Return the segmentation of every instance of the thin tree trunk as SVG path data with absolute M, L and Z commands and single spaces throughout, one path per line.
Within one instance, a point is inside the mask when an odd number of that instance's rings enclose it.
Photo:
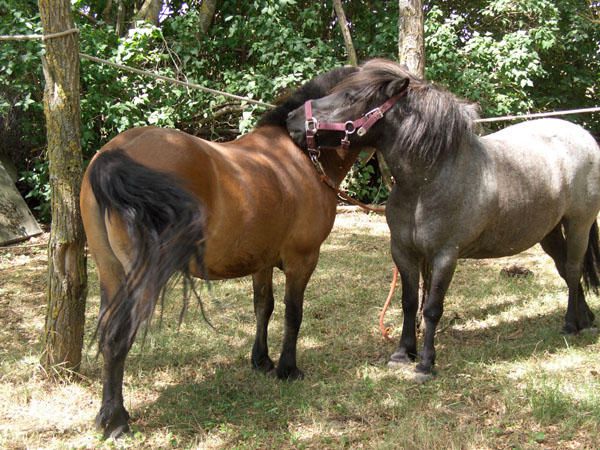
M 108 24 L 113 23 L 113 18 L 111 13 L 112 5 L 112 0 L 107 0 L 104 8 L 101 15 L 102 19 Z
M 421 78 L 424 78 L 425 57 L 424 44 L 424 17 L 422 0 L 399 0 L 398 41 L 398 52 L 399 62 L 406 65 L 411 73 Z M 378 158 L 379 167 L 385 184 L 391 191 L 392 184 L 391 172 L 382 158 Z
M 338 19 L 344 40 L 348 56 L 348 64 L 355 66 L 357 65 L 357 57 L 355 49 L 353 43 L 347 20 L 345 14 L 341 0 L 333 0 L 334 9 Z
M 145 0 L 144 2 L 135 16 L 134 21 L 143 20 L 148 22 L 156 26 L 160 25 L 159 24 L 159 18 L 163 5 L 163 0 Z
M 199 12 L 199 20 L 200 30 L 203 35 L 206 35 L 210 29 L 215 13 L 217 4 L 217 0 L 202 0 Z
M 51 375 L 58 368 L 77 371 L 80 366 L 83 342 L 84 318 L 87 278 L 84 248 L 85 240 L 79 209 L 79 193 L 82 175 L 82 158 L 80 140 L 79 68 L 78 45 L 78 35 L 74 33 L 66 36 L 45 40 L 45 54 L 42 59 L 45 82 L 44 99 L 44 110 L 46 119 L 50 182 L 52 223 L 48 251 L 48 291 L 46 320 L 44 334 L 44 352 L 41 359 L 42 364 Z M 74 28 L 70 0 L 39 0 L 40 15 L 43 28 L 46 34 L 68 30 Z
M 424 19 L 423 4 L 422 0 L 399 0 L 399 28 L 398 48 L 399 62 L 406 65 L 411 73 L 419 77 L 424 78 L 425 61 L 424 38 Z
M 115 29 L 117 36 L 122 36 L 126 33 L 125 22 L 125 6 L 122 0 L 117 0 L 117 17 L 116 22 Z

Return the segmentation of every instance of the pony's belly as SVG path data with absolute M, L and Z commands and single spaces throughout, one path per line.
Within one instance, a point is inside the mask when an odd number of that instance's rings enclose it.
M 537 242 L 530 245 L 518 246 L 512 246 L 504 248 L 488 248 L 468 249 L 460 254 L 460 258 L 476 259 L 499 258 L 503 257 L 512 256 L 522 252 L 534 246 Z
M 493 229 L 483 234 L 475 241 L 461 248 L 460 257 L 480 259 L 487 258 L 496 258 L 515 255 L 524 251 L 532 247 L 538 243 L 553 229 L 555 224 L 538 229 L 531 229 L 526 232 L 520 233 L 517 231 L 510 235 L 504 230 L 501 231 Z
M 205 260 L 205 276 L 209 279 L 213 280 L 238 278 L 254 274 L 266 268 L 280 266 L 280 259 L 278 255 L 271 252 L 264 252 L 238 254 L 229 253 L 223 257 L 212 258 L 207 254 Z M 197 270 L 198 274 L 197 276 L 202 277 L 201 271 Z

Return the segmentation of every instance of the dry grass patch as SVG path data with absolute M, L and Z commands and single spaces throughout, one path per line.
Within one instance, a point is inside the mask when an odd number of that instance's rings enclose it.
M 180 289 L 175 289 L 168 298 L 161 328 L 156 317 L 143 346 L 136 342 L 128 360 L 125 379 L 125 404 L 132 415 L 133 434 L 117 442 L 101 441 L 92 424 L 100 403 L 100 359 L 95 359 L 95 346 L 85 349 L 81 382 L 51 384 L 37 366 L 45 309 L 45 249 L 0 250 L 0 448 L 276 448 L 595 448 L 600 440 L 600 345 L 598 335 L 563 336 L 559 333 L 566 305 L 566 289 L 554 271 L 552 262 L 537 248 L 509 259 L 461 262 L 447 297 L 445 313 L 438 338 L 438 376 L 424 384 L 414 383 L 404 370 L 391 370 L 385 365 L 396 344 L 384 342 L 379 334 L 377 317 L 391 280 L 388 230 L 382 217 L 351 213 L 338 216 L 334 231 L 323 247 L 321 261 L 307 290 L 298 361 L 308 378 L 296 383 L 279 382 L 251 370 L 249 356 L 254 330 L 250 279 L 212 283 L 212 291 L 202 290 L 207 313 L 218 332 L 209 329 L 197 308 L 191 308 L 179 329 Z M 270 332 L 271 355 L 276 359 L 281 344 L 283 277 L 276 278 L 276 307 Z M 98 283 L 91 267 L 86 332 L 89 343 L 98 310 Z M 402 316 L 398 294 L 387 318 L 395 337 L 399 337 Z M 534 276 L 511 279 L 500 274 L 501 269 L 516 263 L 530 269 Z M 590 305 L 600 318 L 600 301 L 591 296 Z

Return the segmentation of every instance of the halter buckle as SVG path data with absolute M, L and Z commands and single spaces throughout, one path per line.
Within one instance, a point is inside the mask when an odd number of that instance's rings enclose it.
M 309 132 L 315 134 L 318 130 L 318 122 L 316 118 L 314 117 L 305 120 L 305 129 L 307 133 Z
M 379 120 L 384 117 L 384 112 L 381 107 L 377 107 L 368 112 L 363 116 L 364 120 L 361 127 L 357 130 L 357 134 L 361 137 L 365 135 L 372 125 L 373 125 Z
M 365 116 L 367 119 L 374 115 L 378 116 L 377 117 L 377 119 L 379 119 L 383 118 L 384 115 L 380 107 L 377 107 L 373 109 L 365 114 Z

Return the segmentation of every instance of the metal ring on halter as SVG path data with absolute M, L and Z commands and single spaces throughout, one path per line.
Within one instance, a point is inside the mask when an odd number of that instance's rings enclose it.
M 346 136 L 353 134 L 356 130 L 356 128 L 353 121 L 348 121 L 344 124 Z

